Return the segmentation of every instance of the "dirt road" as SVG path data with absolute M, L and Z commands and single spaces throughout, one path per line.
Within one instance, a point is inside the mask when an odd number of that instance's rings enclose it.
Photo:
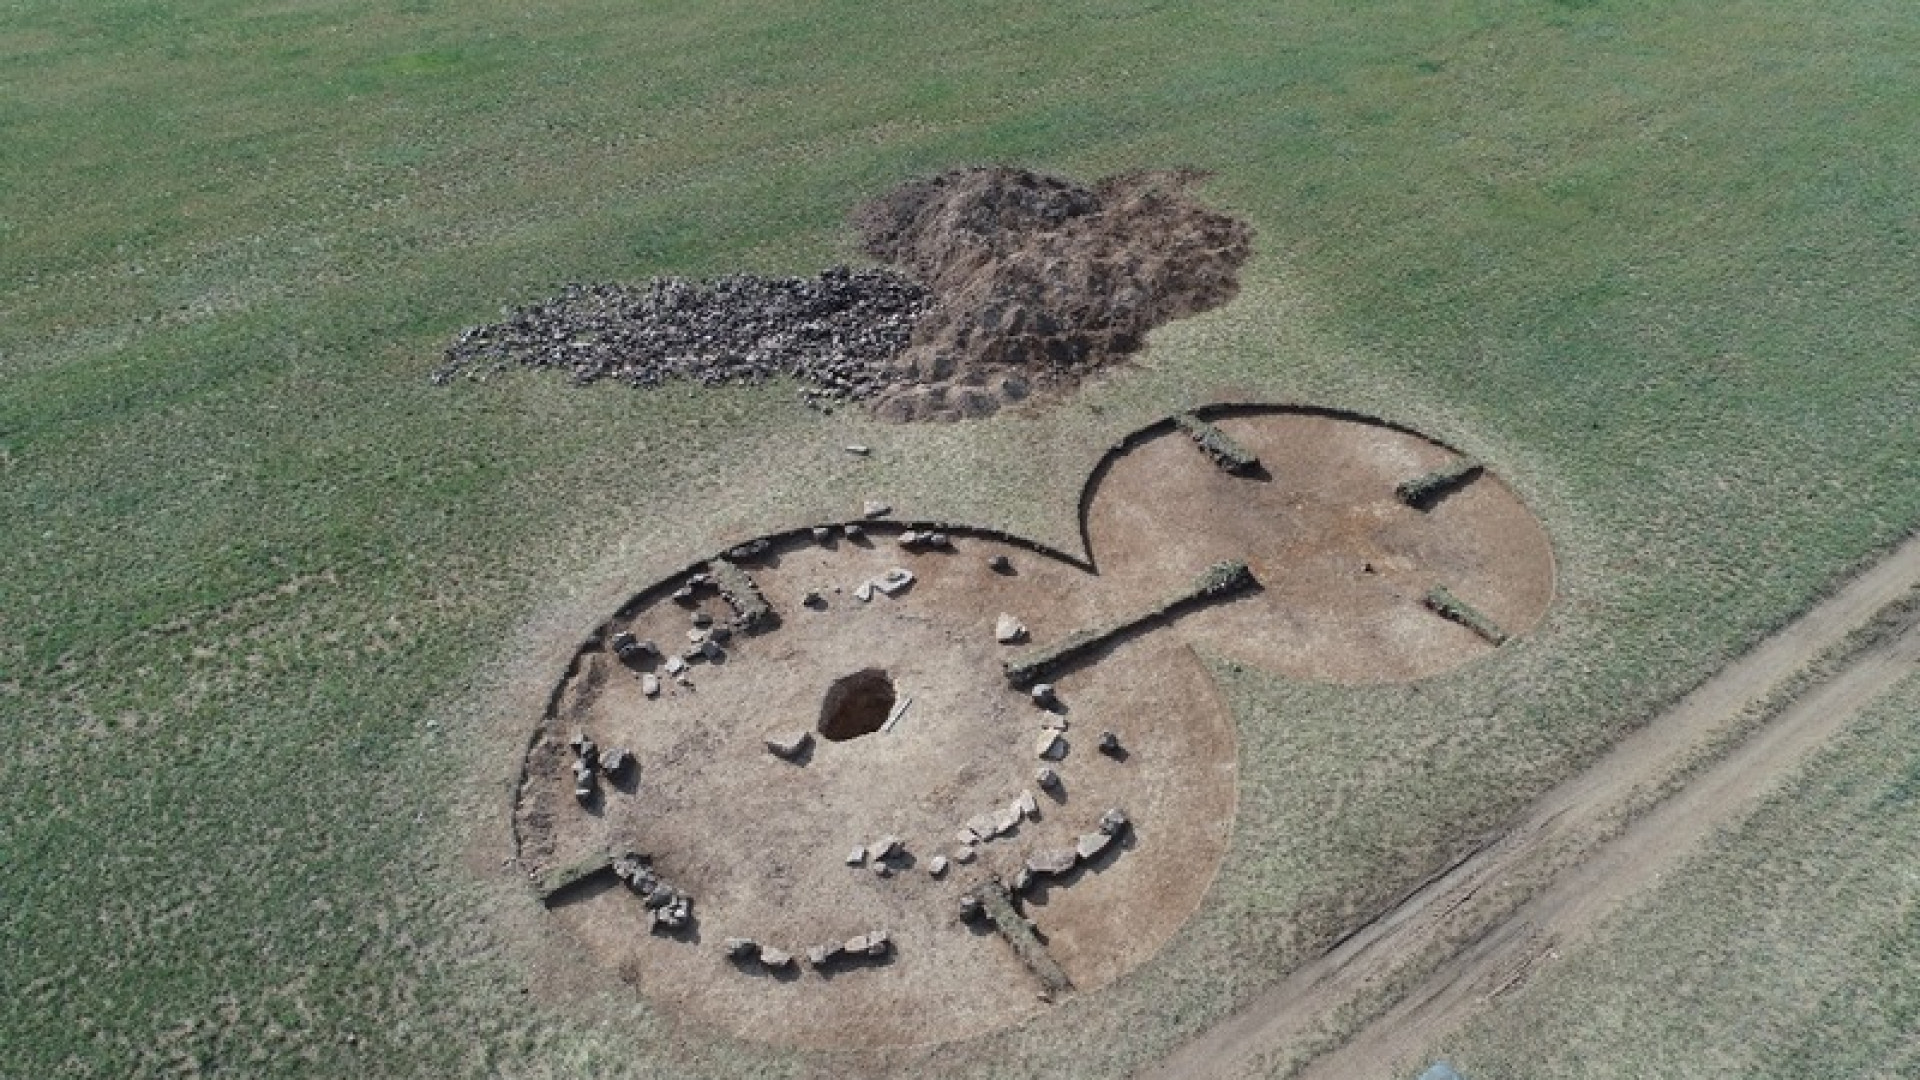
M 1316 1039 L 1324 1039 L 1341 1007 L 1379 992 L 1411 963 L 1453 947 L 1452 955 L 1388 1010 L 1330 1054 L 1312 1061 L 1302 1075 L 1315 1078 L 1385 1077 L 1418 1073 L 1411 1057 L 1491 999 L 1523 982 L 1535 965 L 1577 942 L 1628 897 L 1670 871 L 1715 828 L 1739 819 L 1863 705 L 1920 666 L 1920 625 L 1909 624 L 1877 641 L 1801 695 L 1730 752 L 1609 838 L 1650 792 L 1671 780 L 1738 722 L 1739 714 L 1775 695 L 1825 652 L 1920 585 L 1920 537 L 1915 537 L 1621 743 L 1594 766 L 1551 790 L 1516 827 L 1409 895 L 1404 901 L 1148 1071 L 1146 1076 L 1171 1078 L 1269 1076 L 1308 1056 Z M 1508 915 L 1512 884 L 1530 880 L 1551 883 Z

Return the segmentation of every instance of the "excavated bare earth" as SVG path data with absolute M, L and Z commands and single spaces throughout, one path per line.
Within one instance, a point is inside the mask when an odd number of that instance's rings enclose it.
M 1109 808 L 1124 808 L 1133 827 L 1097 858 L 1025 892 L 1020 904 L 1077 992 L 1095 991 L 1152 956 L 1199 907 L 1226 848 L 1236 803 L 1235 730 L 1197 650 L 1305 677 L 1351 681 L 1415 678 L 1474 659 L 1494 646 L 1420 605 L 1428 586 L 1443 583 L 1517 635 L 1537 623 L 1552 597 L 1552 558 L 1545 534 L 1498 478 L 1483 474 L 1426 512 L 1401 505 L 1393 486 L 1457 457 L 1442 445 L 1382 425 L 1305 410 L 1270 409 L 1219 416 L 1220 429 L 1273 464 L 1265 477 L 1225 474 L 1176 429 L 1142 437 L 1108 460 L 1084 508 L 1097 570 L 1010 539 L 956 528 L 948 550 L 906 550 L 897 541 L 906 524 L 869 523 L 863 541 L 785 536 L 747 570 L 780 619 L 777 629 L 732 638 L 723 662 L 692 665 L 683 686 L 649 663 L 622 662 L 607 643 L 625 631 L 674 651 L 687 645 L 692 613 L 654 589 L 591 638 L 533 738 L 515 814 L 521 868 L 533 875 L 599 851 L 643 851 L 663 878 L 695 895 L 696 931 L 681 937 L 647 933 L 640 897 L 610 879 L 561 897 L 549 913 L 579 941 L 581 961 L 617 971 L 669 1012 L 766 1042 L 805 1047 L 875 1048 L 941 1042 L 989 1031 L 1050 1008 L 1034 978 L 990 927 L 959 919 L 959 897 L 1013 876 L 1028 855 L 1072 845 Z M 1055 678 L 1065 713 L 1056 719 L 1001 677 L 1004 659 L 1149 609 L 1222 559 L 1246 560 L 1261 587 L 1125 635 Z M 802 964 L 780 974 L 730 961 L 720 943 L 739 936 L 795 953 L 880 928 L 895 945 L 882 960 L 817 972 Z M 638 783 L 582 807 L 574 800 L 568 739 L 576 731 L 638 755 Z M 881 694 L 865 673 L 881 673 L 893 693 L 894 727 L 834 741 L 820 734 L 822 708 L 836 682 L 859 674 L 853 700 Z M 959 853 L 958 830 L 971 819 L 1007 806 L 1024 792 L 1034 795 L 1040 813 L 936 879 L 930 860 Z M 1060 793 L 1036 787 L 1037 742 L 1048 719 L 1065 720 Z M 848 851 L 892 834 L 909 853 L 887 877 L 846 863 Z M 815 732 L 810 750 L 793 762 L 767 752 L 765 737 L 798 728 Z M 855 587 L 899 566 L 916 577 L 904 592 L 858 600 Z M 1032 644 L 999 645 L 993 630 L 1002 612 L 1026 624 Z M 702 594 L 701 609 L 721 623 L 733 612 L 720 598 Z M 1094 749 L 1107 729 L 1126 747 L 1118 759 Z M 658 698 L 643 693 L 648 672 L 664 677 Z

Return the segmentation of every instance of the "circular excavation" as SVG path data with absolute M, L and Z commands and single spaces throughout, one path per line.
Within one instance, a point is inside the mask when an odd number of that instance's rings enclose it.
M 1263 408 L 1191 413 L 1133 436 L 1101 463 L 1082 503 L 1089 560 L 984 530 L 877 517 L 755 540 L 643 592 L 580 646 L 529 746 L 514 816 L 519 861 L 584 961 L 619 973 L 664 1010 L 765 1042 L 811 1048 L 867 1049 L 955 1040 L 1018 1022 L 1120 977 L 1152 956 L 1200 906 L 1227 848 L 1236 804 L 1236 734 L 1206 663 L 1213 655 L 1302 677 L 1358 682 L 1418 678 L 1485 655 L 1538 622 L 1551 598 L 1552 560 L 1545 534 L 1507 488 L 1473 462 L 1414 433 L 1318 410 Z

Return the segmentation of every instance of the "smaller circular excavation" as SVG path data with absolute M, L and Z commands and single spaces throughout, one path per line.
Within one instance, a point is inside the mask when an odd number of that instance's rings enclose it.
M 817 730 L 826 740 L 842 742 L 880 731 L 894 709 L 897 697 L 894 685 L 882 669 L 869 668 L 837 680 L 831 685 L 822 704 Z
M 1237 802 L 1235 729 L 1204 657 L 1216 656 L 1299 678 L 1344 682 L 1415 680 L 1491 654 L 1541 620 L 1552 597 L 1553 559 L 1544 530 L 1509 489 L 1476 461 L 1416 433 L 1326 409 L 1217 406 L 1130 435 L 1100 465 L 1082 503 L 1086 559 L 984 529 L 871 515 L 750 541 L 647 589 L 579 646 L 530 741 L 513 817 L 519 862 L 581 959 L 618 973 L 665 1011 L 767 1043 L 826 1049 L 870 1049 L 943 1042 L 991 1032 L 1111 983 L 1155 955 L 1200 906 L 1226 853 Z

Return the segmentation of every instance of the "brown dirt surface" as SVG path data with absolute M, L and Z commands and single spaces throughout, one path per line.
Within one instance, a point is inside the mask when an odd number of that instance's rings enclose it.
M 1083 504 L 1097 568 L 973 530 L 953 530 L 951 550 L 903 548 L 904 523 L 867 523 L 863 540 L 784 535 L 747 568 L 780 624 L 729 641 L 723 662 L 693 664 L 683 685 L 649 662 L 622 662 L 610 644 L 623 631 L 674 652 L 687 647 L 693 612 L 668 597 L 677 579 L 643 593 L 584 645 L 532 741 L 515 813 L 520 869 L 534 875 L 599 851 L 643 851 L 663 878 L 696 896 L 697 931 L 682 938 L 646 933 L 640 898 L 611 880 L 564 897 L 550 912 L 592 964 L 620 973 L 666 1010 L 761 1041 L 803 1047 L 860 1049 L 945 1042 L 1008 1025 L 1049 1007 L 1004 940 L 956 917 L 960 895 L 1013 875 L 1031 853 L 1071 846 L 1111 806 L 1125 809 L 1134 827 L 1092 862 L 1026 891 L 1019 903 L 1078 992 L 1095 991 L 1150 958 L 1198 908 L 1225 853 L 1237 802 L 1233 720 L 1196 650 L 1312 677 L 1362 681 L 1416 677 L 1484 655 L 1493 646 L 1420 606 L 1426 584 L 1442 580 L 1518 634 L 1540 619 L 1551 596 L 1552 564 L 1545 534 L 1497 479 L 1485 474 L 1425 513 L 1399 504 L 1393 486 L 1455 457 L 1441 445 L 1379 424 L 1307 410 L 1274 408 L 1223 415 L 1220 426 L 1271 464 L 1271 476 L 1229 477 L 1171 426 L 1130 440 L 1102 465 Z M 1178 592 L 1212 562 L 1246 559 L 1263 587 L 1126 633 L 1054 678 L 1065 712 L 1048 713 L 1005 683 L 1000 663 L 1088 628 L 1123 622 Z M 794 953 L 880 928 L 896 945 L 885 961 L 776 975 L 726 959 L 722 941 L 744 936 Z M 837 682 L 871 669 L 886 673 L 900 718 L 893 728 L 836 741 L 819 736 L 823 707 Z M 638 782 L 580 807 L 573 797 L 568 738 L 576 731 L 637 754 Z M 957 832 L 972 818 L 1006 807 L 1024 792 L 1035 796 L 1040 814 L 935 879 L 929 860 L 958 852 Z M 1063 722 L 1068 746 L 1057 797 L 1034 785 L 1043 725 Z M 845 864 L 849 850 L 889 836 L 904 839 L 908 855 L 889 877 Z M 796 728 L 816 732 L 811 749 L 791 763 L 768 753 L 763 739 Z M 897 566 L 913 571 L 910 589 L 861 601 L 855 588 Z M 1027 625 L 1031 644 L 999 645 L 993 627 L 1003 611 Z M 722 598 L 701 592 L 696 604 L 719 623 L 732 613 Z M 1127 752 L 1117 759 L 1094 750 L 1101 731 L 1117 732 Z M 663 677 L 659 698 L 642 693 L 645 673 Z M 868 685 L 846 699 L 884 698 Z M 1012 573 L 989 568 L 1003 554 Z
M 1287 1075 L 1304 1063 L 1306 1078 L 1410 1075 L 1423 1064 L 1412 1057 L 1522 983 L 1535 968 L 1583 941 L 1611 912 L 1679 866 L 1715 830 L 1737 821 L 1870 701 L 1920 666 L 1920 630 L 1912 597 L 1920 585 L 1920 538 L 1914 538 L 1704 684 L 1586 770 L 1547 793 L 1518 823 L 1144 1074 L 1170 1078 Z M 1439 950 L 1443 959 L 1359 1032 L 1347 1035 L 1324 1057 L 1313 1054 L 1343 1011 L 1383 990 Z M 1732 750 L 1695 773 L 1696 763 L 1750 715 L 1784 696 L 1786 704 Z M 1860 651 L 1808 686 L 1796 682 L 1862 630 L 1874 630 Z M 1647 796 L 1684 781 L 1645 812 L 1635 813 Z
M 907 185 L 858 209 L 854 219 L 869 255 L 918 276 L 933 294 L 933 305 L 916 323 L 912 342 L 894 363 L 901 380 L 875 400 L 880 415 L 899 420 L 950 419 L 984 415 L 1037 390 L 1070 386 L 1087 373 L 1139 349 L 1148 330 L 1170 320 L 1218 306 L 1237 292 L 1237 271 L 1251 250 L 1250 226 L 1190 201 L 1186 193 L 1198 174 L 1169 172 L 1118 175 L 1090 188 L 1059 178 L 1011 167 L 959 169 Z

